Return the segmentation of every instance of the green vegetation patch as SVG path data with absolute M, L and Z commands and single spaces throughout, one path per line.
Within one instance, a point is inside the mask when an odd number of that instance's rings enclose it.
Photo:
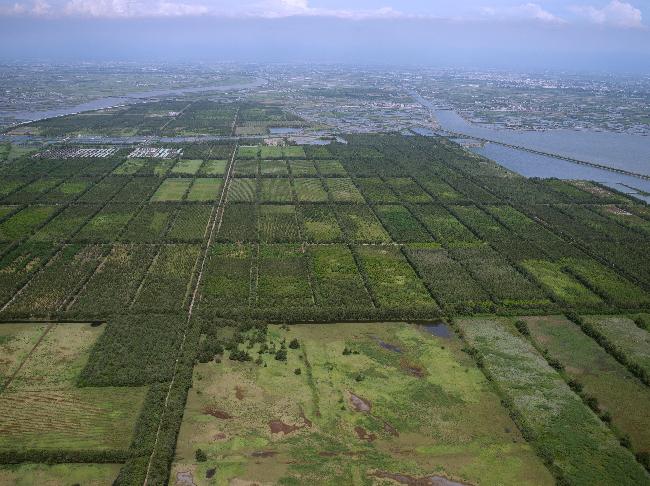
M 328 202 L 328 196 L 321 179 L 317 178 L 293 178 L 293 185 L 298 202 Z
M 593 405 L 597 412 L 611 422 L 621 435 L 629 437 L 634 451 L 638 453 L 650 451 L 650 429 L 646 426 L 650 421 L 650 390 L 602 348 L 592 339 L 583 333 L 577 325 L 560 316 L 526 317 L 526 322 L 533 338 L 539 349 L 548 350 L 549 355 L 560 362 L 569 378 L 579 384 L 582 394 L 587 398 L 592 397 L 597 400 Z
M 172 484 L 188 477 L 198 486 L 211 483 L 344 484 L 386 482 L 390 474 L 422 480 L 430 475 L 471 484 L 502 485 L 553 485 L 553 479 L 518 432 L 480 372 L 462 352 L 460 343 L 451 333 L 446 339 L 427 334 L 422 328 L 402 323 L 359 324 L 299 325 L 285 329 L 270 325 L 267 336 L 254 334 L 239 348 L 249 353 L 253 361 L 245 362 L 230 360 L 226 351 L 219 364 L 212 362 L 196 365 L 177 445 L 177 454 L 171 473 Z M 287 360 L 275 360 L 275 354 L 284 346 Z M 262 364 L 254 364 L 258 356 Z
M 135 208 L 129 205 L 115 204 L 109 204 L 104 207 L 91 219 L 81 229 L 74 237 L 74 241 L 91 242 L 109 242 L 115 240 L 134 215 Z
M 518 421 L 541 455 L 549 461 L 558 474 L 572 484 L 608 485 L 613 484 L 628 485 L 649 484 L 648 474 L 630 452 L 621 446 L 614 435 L 568 386 L 559 375 L 529 343 L 515 334 L 506 324 L 495 319 L 477 318 L 458 321 L 470 344 L 476 351 L 489 375 L 506 399 Z
M 427 242 L 432 240 L 428 233 L 409 211 L 406 207 L 399 205 L 380 205 L 373 207 L 376 213 L 383 224 L 390 234 L 393 240 L 397 242 Z
M 257 180 L 252 178 L 236 178 L 231 181 L 228 191 L 228 201 L 233 202 L 255 202 L 257 198 Z
M 260 171 L 262 175 L 271 176 L 288 176 L 288 167 L 286 162 L 281 160 L 262 160 L 260 163 Z
M 393 246 L 379 247 L 365 246 L 356 249 L 363 263 L 363 267 L 367 275 L 371 289 L 381 307 L 390 308 L 399 308 L 403 307 L 416 308 L 428 307 L 435 310 L 437 306 L 427 291 L 424 285 L 399 249 Z
M 262 179 L 260 182 L 260 202 L 293 202 L 293 194 L 291 185 L 289 179 L 285 178 L 274 178 L 270 179 Z
M 340 224 L 349 240 L 355 243 L 360 243 L 364 242 L 375 243 L 390 242 L 390 237 L 370 208 L 364 205 L 338 205 L 336 209 L 339 219 Z
M 591 307 L 598 306 L 603 303 L 602 299 L 592 292 L 569 274 L 564 272 L 560 264 L 542 260 L 528 260 L 523 262 L 523 266 L 536 278 L 541 285 L 547 289 L 557 298 L 567 304 L 574 306 L 584 306 Z
M 192 182 L 192 179 L 186 178 L 169 178 L 164 180 L 160 186 L 151 198 L 151 202 L 159 202 L 180 201 L 184 199 Z
M 259 207 L 258 229 L 260 241 L 267 242 L 296 242 L 301 240 L 301 233 L 295 206 L 291 205 L 263 205 Z
M 309 176 L 316 176 L 317 174 L 316 168 L 312 160 L 290 160 L 289 165 L 291 172 L 294 177 Z
M 310 242 L 325 243 L 342 241 L 343 237 L 342 231 L 338 223 L 336 215 L 330 207 L 325 205 L 315 205 L 303 205 L 299 206 L 299 216 L 302 221 L 305 239 Z
M 17 240 L 29 236 L 35 230 L 52 216 L 56 212 L 57 208 L 53 206 L 28 206 L 0 224 L 0 241 L 6 241 Z
M 199 170 L 203 164 L 203 160 L 191 159 L 181 159 L 171 168 L 171 174 L 188 175 L 195 175 Z
M 199 171 L 199 175 L 206 176 L 221 176 L 225 174 L 227 165 L 228 165 L 228 160 L 218 160 L 213 159 L 205 161 L 205 162 Z
M 105 486 L 113 483 L 119 472 L 121 465 L 117 464 L 56 464 L 52 465 L 38 464 L 22 464 L 18 465 L 6 465 L 0 466 L 0 484 L 11 484 L 17 486 L 30 486 L 38 484 L 46 484 L 50 486 L 67 486 L 71 484 L 80 484 L 91 486 Z
M 331 197 L 334 202 L 363 203 L 365 201 L 361 193 L 354 184 L 351 178 L 328 178 L 323 180 Z
M 213 201 L 218 199 L 223 184 L 223 180 L 219 178 L 195 178 L 187 196 L 187 201 Z
M 309 277 L 307 262 L 303 247 L 299 245 L 283 244 L 259 245 L 259 277 L 257 285 L 257 302 L 260 307 L 304 307 L 314 304 Z

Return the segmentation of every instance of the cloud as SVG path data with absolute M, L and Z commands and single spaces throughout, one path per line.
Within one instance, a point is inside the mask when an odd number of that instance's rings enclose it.
M 543 7 L 536 3 L 526 3 L 517 6 L 497 8 L 498 7 L 483 7 L 482 12 L 485 17 L 501 20 L 532 20 L 547 23 L 561 24 L 566 22 L 565 20 L 544 9 Z
M 208 14 L 209 10 L 206 6 L 199 4 L 190 4 L 178 2 L 162 1 L 141 1 L 119 0 L 69 0 L 63 7 L 63 14 L 69 16 L 77 16 L 101 18 L 130 18 L 153 17 L 173 17 Z
M 595 24 L 606 25 L 629 28 L 639 28 L 643 27 L 642 16 L 642 12 L 629 3 L 618 0 L 614 0 L 602 8 L 598 8 L 594 6 L 572 6 L 571 10 L 578 15 Z

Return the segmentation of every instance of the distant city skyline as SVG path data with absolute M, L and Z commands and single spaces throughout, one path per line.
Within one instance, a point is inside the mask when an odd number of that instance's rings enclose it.
M 336 0 L 35 0 L 0 0 L 0 59 L 85 60 L 107 60 L 304 62 L 390 63 L 508 68 L 512 67 L 609 71 L 650 72 L 650 2 L 637 0 L 540 0 L 533 2 L 514 0 L 425 1 L 367 0 L 348 2 Z

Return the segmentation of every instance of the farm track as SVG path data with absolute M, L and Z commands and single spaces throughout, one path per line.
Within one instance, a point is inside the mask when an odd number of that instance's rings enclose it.
M 216 235 L 219 233 L 223 220 L 229 187 L 234 175 L 235 159 L 237 153 L 238 145 L 237 143 L 234 148 L 224 181 L 221 194 L 219 199 L 214 206 L 213 215 L 208 222 L 204 236 L 208 236 L 201 256 L 198 274 L 195 280 L 191 299 L 187 313 L 187 318 L 185 327 L 175 362 L 172 376 L 165 399 L 163 408 L 158 426 L 156 432 L 153 448 L 147 464 L 147 469 L 143 485 L 148 485 L 151 466 L 156 453 L 159 440 L 169 401 L 177 375 L 180 359 L 183 353 L 192 316 L 209 253 L 210 248 Z M 237 118 L 238 114 L 234 117 Z

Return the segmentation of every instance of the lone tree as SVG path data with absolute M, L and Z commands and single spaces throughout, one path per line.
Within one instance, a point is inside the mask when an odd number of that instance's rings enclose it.
M 289 348 L 293 349 L 297 349 L 301 346 L 300 345 L 297 339 L 295 338 L 289 342 Z
M 195 453 L 195 457 L 197 462 L 203 462 L 207 461 L 207 456 L 205 452 L 202 449 L 198 448 Z

